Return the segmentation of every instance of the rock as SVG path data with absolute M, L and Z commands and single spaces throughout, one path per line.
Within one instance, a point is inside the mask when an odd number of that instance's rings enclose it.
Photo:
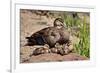
M 63 56 L 63 60 L 66 61 L 72 61 L 85 60 L 89 60 L 89 58 L 85 57 L 75 53 L 71 53 L 67 55 L 65 55 Z
M 39 62 L 50 62 L 51 60 L 51 62 L 55 61 L 59 61 L 60 60 L 61 62 L 62 58 L 61 55 L 52 53 L 45 53 L 47 54 L 42 54 L 35 56 L 34 55 L 29 59 L 30 60 L 26 62 L 30 63 Z
M 30 58 L 27 62 L 28 63 L 42 62 L 52 62 L 65 61 L 73 61 L 86 60 L 90 60 L 86 57 L 84 57 L 79 55 L 75 53 L 71 53 L 67 55 L 61 56 L 60 54 L 52 53 L 45 53 L 47 54 L 42 54 L 35 56 L 34 55 L 30 57 Z M 26 62 L 25 62 L 25 63 L 26 63 Z

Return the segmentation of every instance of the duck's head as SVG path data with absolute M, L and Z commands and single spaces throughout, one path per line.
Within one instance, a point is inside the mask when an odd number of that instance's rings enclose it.
M 64 20 L 61 18 L 56 18 L 54 21 L 54 27 L 57 27 L 59 29 L 63 27 L 64 27 Z

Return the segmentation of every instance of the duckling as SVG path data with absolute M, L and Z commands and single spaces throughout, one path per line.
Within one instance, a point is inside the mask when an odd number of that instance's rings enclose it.
M 51 53 L 50 52 L 50 50 L 48 45 L 46 43 L 44 46 L 36 48 L 30 56 L 30 57 L 34 55 L 35 56 L 41 54 Z

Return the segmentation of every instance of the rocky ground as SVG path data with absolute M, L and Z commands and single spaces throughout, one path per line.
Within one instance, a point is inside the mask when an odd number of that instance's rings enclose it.
M 53 12 L 57 14 L 53 15 L 54 14 L 47 12 L 46 14 L 45 12 L 41 14 L 41 11 L 37 11 L 37 12 L 33 10 L 34 11 L 30 10 L 21 10 L 20 13 L 20 25 L 21 25 L 20 29 L 21 27 L 20 32 L 21 30 L 20 36 L 21 34 L 20 39 L 20 44 L 21 42 L 20 46 L 21 44 L 20 49 L 20 63 L 29 63 L 38 62 L 42 62 L 57 61 L 67 61 L 82 60 L 88 60 L 88 58 L 86 57 L 84 57 L 72 52 L 66 55 L 63 55 L 55 53 L 49 52 L 50 53 L 46 53 L 42 54 L 44 53 L 37 55 L 33 55 L 34 50 L 35 50 L 38 45 L 32 46 L 25 46 L 25 45 L 27 42 L 28 41 L 24 38 L 29 36 L 34 33 L 35 33 L 35 32 L 47 27 L 53 26 L 53 22 L 56 17 L 60 17 L 59 14 L 60 13 L 55 12 Z M 79 40 L 74 40 L 74 42 L 76 42 Z M 76 39 L 76 37 L 73 38 Z
M 81 56 L 75 53 L 71 53 L 67 55 L 62 56 L 58 54 L 52 53 L 48 54 L 42 54 L 37 56 L 33 56 L 25 61 L 23 62 L 25 63 L 29 63 L 42 62 L 56 62 L 59 61 L 57 62 L 66 61 L 75 61 L 84 60 L 88 60 L 88 58 Z

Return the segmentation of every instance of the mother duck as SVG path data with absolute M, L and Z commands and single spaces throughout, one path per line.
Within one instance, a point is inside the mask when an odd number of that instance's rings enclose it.
M 26 37 L 27 40 L 28 38 L 27 43 L 26 45 L 30 46 L 37 45 L 43 45 L 48 44 L 51 48 L 55 46 L 56 43 L 63 44 L 68 43 L 69 42 L 70 34 L 67 30 L 65 26 L 64 28 L 64 23 L 63 19 L 59 18 L 56 18 L 54 21 L 54 26 L 52 27 L 48 27 L 38 31 L 37 32 L 32 34 L 30 37 Z

